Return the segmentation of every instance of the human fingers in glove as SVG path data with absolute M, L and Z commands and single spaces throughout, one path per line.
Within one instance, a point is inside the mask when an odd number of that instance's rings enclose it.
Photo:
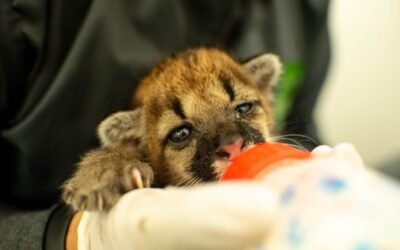
M 211 184 L 188 188 L 147 189 L 135 190 L 123 196 L 113 209 L 108 212 L 84 212 L 80 220 L 76 223 L 78 230 L 78 243 L 70 248 L 76 247 L 80 250 L 94 249 L 99 250 L 105 249 L 110 250 L 116 249 L 121 250 L 127 249 L 132 250 L 138 249 L 142 250 L 153 249 L 174 250 L 201 249 L 242 250 L 259 245 L 267 235 L 268 229 L 276 216 L 275 206 L 276 202 L 275 197 L 265 186 L 254 183 L 234 182 L 236 183 Z M 74 233 L 72 228 L 69 233 Z

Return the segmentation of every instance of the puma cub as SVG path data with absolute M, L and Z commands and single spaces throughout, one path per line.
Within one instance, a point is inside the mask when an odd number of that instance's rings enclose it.
M 272 88 L 277 82 L 281 72 L 281 64 L 277 56 L 272 54 L 264 54 L 254 58 L 242 65 L 220 50 L 200 48 L 186 51 L 168 58 L 153 69 L 140 83 L 133 97 L 131 110 L 113 113 L 98 126 L 98 134 L 102 147 L 88 152 L 78 165 L 77 172 L 63 185 L 63 200 L 76 210 L 105 210 L 111 208 L 121 195 L 133 189 L 145 187 L 186 186 L 218 180 L 231 160 L 235 158 L 242 150 L 254 144 L 269 140 L 274 122 L 271 107 Z

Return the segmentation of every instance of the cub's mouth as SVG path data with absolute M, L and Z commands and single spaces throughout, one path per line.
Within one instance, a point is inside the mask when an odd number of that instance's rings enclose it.
M 218 148 L 215 153 L 215 160 L 213 166 L 215 170 L 216 176 L 216 180 L 219 180 L 225 172 L 228 167 L 236 158 L 238 156 L 245 151 L 253 147 L 257 144 L 261 143 L 266 141 L 260 141 L 256 143 L 253 142 L 255 141 L 245 141 L 245 139 L 241 137 L 236 138 L 232 143 L 223 145 Z
M 182 176 L 178 176 L 174 185 L 177 186 L 190 186 L 202 183 L 215 182 L 220 180 L 230 164 L 242 153 L 259 143 L 266 142 L 263 140 L 247 140 L 241 136 L 234 136 L 226 140 L 217 147 L 213 146 L 209 141 L 203 140 L 199 140 L 197 147 L 197 151 L 192 160 L 191 165 L 187 167 L 185 172 Z
M 218 181 L 222 176 L 231 162 L 244 151 L 253 145 L 260 143 L 265 142 L 264 136 L 257 130 L 246 124 L 236 127 L 236 131 L 226 132 L 226 128 L 219 133 L 216 138 L 211 140 L 206 137 L 199 137 L 196 143 L 196 152 L 191 161 L 191 165 L 187 168 L 187 172 L 196 183 L 200 183 Z

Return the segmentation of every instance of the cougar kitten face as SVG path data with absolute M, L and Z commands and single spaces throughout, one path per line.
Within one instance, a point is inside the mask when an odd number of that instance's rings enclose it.
M 119 144 L 123 142 L 133 143 L 140 154 L 140 160 L 149 163 L 154 172 L 156 183 L 161 186 L 168 185 L 191 185 L 197 183 L 217 180 L 221 175 L 230 161 L 236 157 L 240 152 L 251 145 L 263 142 L 268 139 L 273 123 L 273 117 L 270 105 L 271 89 L 280 75 L 281 67 L 279 60 L 275 55 L 265 54 L 255 58 L 242 65 L 221 51 L 213 49 L 198 49 L 187 51 L 167 59 L 151 71 L 149 75 L 142 80 L 133 98 L 133 110 L 110 115 L 99 127 L 99 136 L 104 146 Z
M 180 186 L 218 180 L 229 163 L 244 149 L 254 144 L 268 140 L 273 123 L 271 108 L 271 89 L 276 82 L 281 70 L 280 62 L 275 55 L 265 54 L 257 57 L 242 65 L 221 51 L 213 49 L 195 49 L 170 57 L 153 69 L 140 83 L 133 98 L 133 108 L 129 111 L 118 112 L 109 116 L 98 126 L 98 134 L 103 147 L 88 151 L 80 161 L 73 176 L 64 183 L 62 196 L 64 201 L 76 210 L 88 210 L 97 211 L 110 209 L 118 200 L 121 195 L 133 189 L 145 187 L 173 185 Z

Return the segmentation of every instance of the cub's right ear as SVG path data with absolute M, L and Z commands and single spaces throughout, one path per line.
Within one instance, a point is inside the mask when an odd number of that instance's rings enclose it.
M 105 119 L 100 124 L 97 129 L 97 133 L 101 143 L 104 146 L 109 146 L 116 145 L 120 144 L 124 142 L 131 141 L 136 144 L 140 144 L 144 134 L 144 128 L 143 123 L 141 117 L 141 109 L 137 107 L 137 109 L 129 111 L 123 111 L 112 114 Z

